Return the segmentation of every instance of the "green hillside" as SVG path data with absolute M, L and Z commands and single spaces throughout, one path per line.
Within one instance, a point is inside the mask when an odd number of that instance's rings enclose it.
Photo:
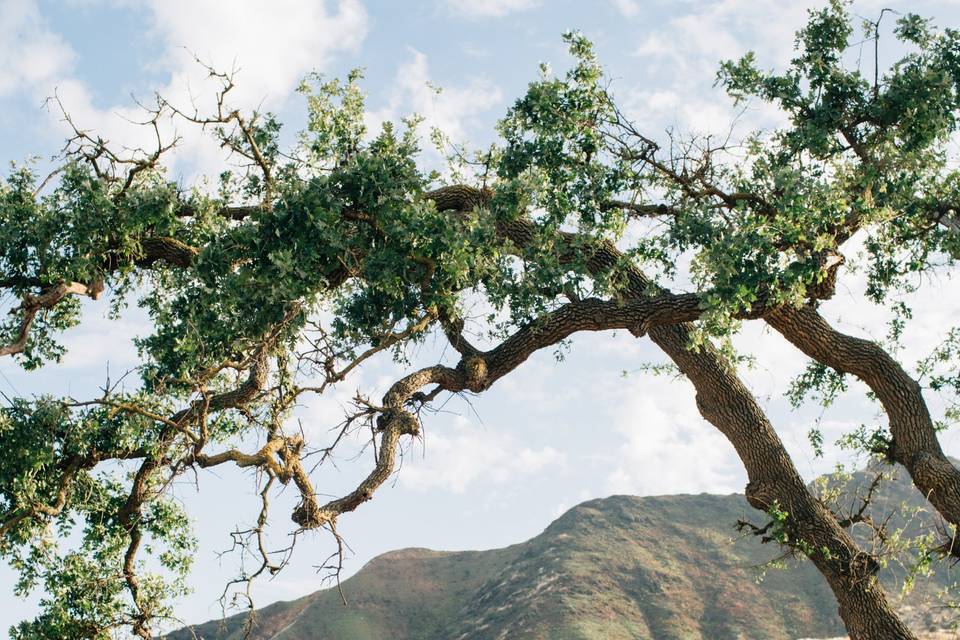
M 442 552 L 412 548 L 380 555 L 342 585 L 349 604 L 345 606 L 335 590 L 323 590 L 292 602 L 275 604 L 260 611 L 253 638 L 260 640 L 448 640 L 452 639 L 569 640 L 601 639 L 714 640 L 790 640 L 806 637 L 829 637 L 843 634 L 834 601 L 822 579 L 807 561 L 785 571 L 769 570 L 760 582 L 758 567 L 778 554 L 777 548 L 735 533 L 737 519 L 758 516 L 740 495 L 723 496 L 702 494 L 653 497 L 618 496 L 586 502 L 568 511 L 536 538 L 504 549 L 475 552 Z M 237 640 L 242 637 L 242 615 L 175 632 L 168 639 Z M 884 485 L 877 508 L 888 508 L 905 500 L 918 505 L 923 499 L 903 480 Z M 916 605 L 951 577 L 945 574 L 930 584 L 921 585 L 910 601 L 900 603 L 914 623 L 925 627 L 922 609 Z

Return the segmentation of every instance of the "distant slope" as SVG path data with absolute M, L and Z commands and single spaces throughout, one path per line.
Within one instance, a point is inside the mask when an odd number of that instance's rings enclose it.
M 399 550 L 377 557 L 342 585 L 349 603 L 346 607 L 335 590 L 323 590 L 292 602 L 274 604 L 259 611 L 255 640 L 414 640 L 487 639 L 532 640 L 641 639 L 674 640 L 791 640 L 803 637 L 829 637 L 843 634 L 833 597 L 811 564 L 805 561 L 787 571 L 770 570 L 759 584 L 757 567 L 777 555 L 777 548 L 737 535 L 733 527 L 738 518 L 758 516 L 740 495 L 720 496 L 703 494 L 654 497 L 617 496 L 586 502 L 568 511 L 536 538 L 504 549 L 476 552 L 439 552 L 420 549 Z M 238 640 L 242 637 L 243 615 L 171 633 L 168 640 Z M 920 505 L 922 499 L 906 480 L 885 485 L 881 501 L 889 505 L 906 500 Z M 936 585 L 927 585 L 916 598 L 929 594 Z M 914 607 L 910 618 L 922 620 Z

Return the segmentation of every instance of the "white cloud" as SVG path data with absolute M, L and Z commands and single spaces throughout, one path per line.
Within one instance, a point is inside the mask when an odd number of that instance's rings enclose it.
M 626 95 L 625 111 L 635 125 L 654 136 L 660 131 L 671 129 L 687 134 L 719 136 L 722 140 L 731 129 L 742 130 L 746 127 L 753 128 L 762 124 L 767 124 L 779 114 L 778 110 L 762 105 L 755 105 L 746 121 L 738 120 L 738 111 L 717 91 L 713 95 L 666 89 L 650 91 L 640 88 Z M 703 86 L 710 86 L 705 81 Z
M 788 63 L 793 50 L 795 31 L 805 23 L 808 8 L 819 4 L 809 1 L 785 4 L 776 0 L 722 0 L 718 2 L 702 3 L 695 9 L 673 19 L 666 25 L 658 24 L 656 31 L 649 34 L 638 47 L 636 53 L 645 56 L 667 57 L 687 63 L 706 63 L 714 67 L 720 59 L 738 57 L 749 50 L 756 51 L 759 60 L 770 66 Z
M 423 129 L 437 128 L 457 142 L 465 141 L 468 128 L 477 120 L 479 115 L 496 105 L 502 100 L 502 93 L 499 87 L 484 79 L 474 78 L 465 86 L 436 88 L 431 81 L 427 56 L 421 52 L 411 49 L 412 58 L 398 68 L 385 108 L 367 113 L 367 123 L 369 130 L 374 133 L 378 131 L 382 122 L 388 120 L 394 120 L 416 113 L 424 118 Z
M 228 107 L 279 110 L 287 103 L 300 79 L 310 71 L 326 69 L 337 52 L 356 49 L 367 33 L 367 15 L 359 0 L 341 0 L 332 8 L 322 0 L 279 0 L 269 3 L 250 3 L 241 10 L 228 10 L 218 0 L 152 0 L 146 5 L 149 21 L 145 28 L 161 45 L 161 53 L 149 69 L 167 79 L 156 90 L 173 104 L 191 112 L 195 103 L 202 116 L 211 115 L 217 85 L 194 57 L 222 71 L 236 70 L 236 87 L 230 92 Z M 102 108 L 96 104 L 88 87 L 70 75 L 72 53 L 59 36 L 49 31 L 33 5 L 23 0 L 10 0 L 0 12 L 0 96 L 10 86 L 42 99 L 55 91 L 79 127 L 92 131 L 117 146 L 151 149 L 155 142 L 153 130 L 130 122 L 144 119 L 142 110 L 130 103 Z M 183 140 L 166 161 L 188 176 L 205 173 L 218 173 L 223 167 L 223 150 L 198 127 L 179 122 L 161 122 L 165 140 L 179 134 Z M 8 53 L 24 41 L 39 52 L 25 57 L 35 61 L 26 68 L 12 59 L 21 60 L 22 52 Z M 52 113 L 53 119 L 60 120 L 60 113 Z M 16 37 L 5 37 L 13 29 Z M 97 0 L 76 0 L 89 3 Z
M 742 491 L 745 475 L 732 447 L 720 433 L 700 416 L 696 408 L 694 392 L 689 383 L 644 375 L 629 385 L 625 384 L 621 398 L 610 416 L 617 432 L 624 436 L 625 442 L 619 449 L 615 466 L 605 479 L 608 492 L 642 495 L 707 492 L 726 493 Z
M 637 0 L 610 0 L 614 6 L 623 16 L 628 18 L 636 16 L 640 10 L 640 6 Z
M 75 56 L 70 46 L 59 36 L 48 29 L 36 4 L 31 0 L 4 0 L 0 5 L 0 97 L 20 91 L 27 91 L 67 72 L 71 66 Z
M 171 72 L 170 89 L 183 92 L 189 85 L 202 79 L 205 74 L 193 61 L 191 53 L 219 69 L 229 69 L 235 64 L 241 70 L 237 89 L 240 100 L 249 107 L 265 100 L 268 105 L 284 101 L 305 73 L 328 66 L 334 51 L 355 49 L 366 35 L 366 12 L 358 0 L 342 0 L 334 13 L 329 11 L 324 1 L 278 0 L 268 3 L 247 3 L 242 10 L 225 10 L 224 4 L 215 0 L 153 0 L 150 5 L 154 21 L 154 30 L 160 33 L 167 47 L 164 64 Z
M 763 67 L 774 67 L 786 64 L 792 56 L 795 31 L 805 23 L 807 2 L 787 5 L 773 0 L 721 0 L 720 2 L 700 3 L 665 24 L 661 23 L 641 36 L 633 54 L 644 61 L 654 82 L 635 87 L 626 97 L 628 115 L 652 135 L 667 127 L 675 127 L 678 131 L 725 136 L 736 119 L 737 125 L 734 133 L 758 129 L 768 129 L 785 121 L 778 108 L 765 104 L 750 104 L 742 114 L 714 83 L 720 61 L 727 59 L 736 59 L 752 49 Z
M 514 436 L 475 425 L 458 416 L 448 428 L 431 430 L 425 433 L 423 445 L 416 444 L 406 453 L 399 477 L 400 485 L 415 490 L 444 490 L 459 494 L 464 493 L 473 482 L 503 484 L 518 476 L 535 475 L 551 467 L 564 467 L 567 455 L 549 446 L 537 449 L 521 448 Z
M 68 350 L 61 363 L 54 366 L 59 370 L 82 371 L 105 371 L 108 364 L 111 374 L 114 379 L 140 364 L 134 339 L 145 334 L 149 325 L 145 313 L 139 309 L 128 309 L 123 318 L 115 320 L 106 317 L 106 305 L 101 302 L 84 302 L 83 323 L 77 328 L 66 332 L 64 336 Z M 136 381 L 135 377 L 129 386 L 135 386 Z
M 539 0 L 444 0 L 443 4 L 449 9 L 459 14 L 469 18 L 500 17 L 516 12 L 527 10 L 539 5 Z

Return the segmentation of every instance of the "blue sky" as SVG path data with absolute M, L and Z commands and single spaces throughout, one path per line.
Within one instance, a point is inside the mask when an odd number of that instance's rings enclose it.
M 574 27 L 595 41 L 622 104 L 651 137 L 672 126 L 682 131 L 726 133 L 737 112 L 713 86 L 718 61 L 753 49 L 764 66 L 782 66 L 790 57 L 794 31 L 804 23 L 806 4 L 764 0 L 487 0 L 218 2 L 214 0 L 0 0 L 0 160 L 4 165 L 36 155 L 42 164 L 59 150 L 66 131 L 57 114 L 42 105 L 55 91 L 79 125 L 119 143 L 138 144 L 143 134 L 126 122 L 137 114 L 131 95 L 147 100 L 157 90 L 181 105 L 210 94 L 192 54 L 220 68 L 237 67 L 240 104 L 273 109 L 295 132 L 304 114 L 295 86 L 312 69 L 333 76 L 364 67 L 372 122 L 417 112 L 458 139 L 479 146 L 491 142 L 494 124 L 535 75 L 542 60 L 562 69 L 566 61 L 560 33 Z M 562 511 L 583 500 L 615 493 L 740 492 L 746 480 L 730 445 L 697 415 L 690 384 L 641 372 L 642 364 L 662 361 L 647 341 L 609 334 L 578 337 L 561 364 L 548 352 L 536 356 L 481 397 L 452 401 L 426 423 L 424 440 L 407 449 L 402 470 L 374 501 L 342 519 L 340 527 L 353 551 L 345 570 L 349 575 L 382 551 L 410 546 L 452 549 L 500 547 L 535 535 Z M 830 411 L 791 411 L 781 392 L 805 361 L 791 346 L 752 323 L 739 341 L 758 357 L 758 366 L 744 375 L 769 412 L 801 471 L 810 478 L 844 458 L 834 449 L 817 461 L 806 443 L 806 431 L 819 419 L 830 442 L 844 429 L 880 418 L 858 385 Z M 233 559 L 218 561 L 214 552 L 229 547 L 229 530 L 256 517 L 254 478 L 234 471 L 207 472 L 175 489 L 194 515 L 201 542 L 190 596 L 177 609 L 185 621 L 195 622 L 219 616 L 217 597 L 236 566 Z M 83 325 L 68 336 L 69 352 L 63 364 L 26 375 L 7 359 L 0 362 L 0 387 L 5 393 L 90 395 L 109 371 L 120 372 L 136 364 L 130 339 L 149 330 L 135 310 L 119 321 L 106 320 L 106 303 L 86 303 Z M 400 372 L 391 362 L 374 362 L 320 401 L 303 408 L 298 416 L 310 436 L 322 441 L 356 391 L 376 397 Z M 291 568 L 255 588 L 259 605 L 304 595 L 322 586 L 314 568 L 330 552 L 330 539 L 321 535 L 302 538 Z M 912 364 L 960 312 L 957 296 L 945 296 L 950 281 L 926 284 L 914 298 L 921 313 L 907 335 L 903 360 Z M 852 277 L 825 310 L 845 330 L 862 335 L 883 335 L 885 315 L 859 301 L 863 283 Z M 187 181 L 222 168 L 217 145 L 183 129 L 184 142 L 169 164 L 173 175 Z M 932 16 L 943 26 L 960 26 L 960 1 L 912 0 L 891 6 Z M 317 486 L 336 494 L 365 472 L 365 461 L 342 460 L 341 473 L 320 476 Z M 20 602 L 0 588 L 0 628 L 31 614 L 36 597 Z M 777 125 L 779 114 L 763 105 L 750 105 L 739 121 L 740 130 Z M 273 539 L 280 543 L 288 533 L 292 492 L 277 499 Z M 414 355 L 415 362 L 435 362 L 442 354 L 439 344 L 427 344 Z M 872 0 L 855 4 L 855 13 L 872 18 L 888 3 Z M 949 453 L 960 456 L 960 436 L 949 432 L 942 438 Z M 0 585 L 12 584 L 12 572 L 0 566 Z M 427 84 L 444 87 L 438 95 Z

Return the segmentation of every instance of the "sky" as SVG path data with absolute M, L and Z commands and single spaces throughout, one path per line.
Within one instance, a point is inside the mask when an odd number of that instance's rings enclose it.
M 131 121 L 139 118 L 137 103 L 159 92 L 177 104 L 203 103 L 212 89 L 195 57 L 220 69 L 237 68 L 237 103 L 275 111 L 291 133 L 303 124 L 304 106 L 294 88 L 312 70 L 334 78 L 363 67 L 372 125 L 416 112 L 457 140 L 479 147 L 492 142 L 494 124 L 536 75 L 541 61 L 561 70 L 567 62 L 560 34 L 578 28 L 593 40 L 613 83 L 612 90 L 641 128 L 653 138 L 667 130 L 724 134 L 735 120 L 739 131 L 777 126 L 781 115 L 765 105 L 750 104 L 742 114 L 713 84 L 719 61 L 753 50 L 762 66 L 783 67 L 791 56 L 793 34 L 804 22 L 809 3 L 772 0 L 425 0 L 396 1 L 242 0 L 0 0 L 0 165 L 36 157 L 43 167 L 61 147 L 68 129 L 46 98 L 56 95 L 78 125 L 130 147 L 149 141 Z M 531 538 L 567 509 L 584 500 L 616 494 L 742 493 L 746 477 L 730 444 L 698 415 L 690 383 L 646 372 L 645 365 L 664 361 L 652 344 L 623 333 L 576 336 L 561 362 L 549 351 L 538 354 L 481 396 L 452 399 L 425 422 L 423 439 L 404 450 L 402 469 L 374 500 L 340 519 L 339 529 L 351 547 L 345 577 L 382 552 L 409 546 L 451 550 L 495 548 Z M 747 323 L 737 343 L 757 356 L 757 365 L 743 375 L 773 421 L 802 474 L 809 479 L 848 458 L 834 446 L 815 459 L 805 434 L 818 422 L 829 445 L 845 430 L 883 420 L 858 383 L 833 408 L 792 410 L 782 393 L 807 362 L 793 347 L 758 323 Z M 195 591 L 177 604 L 177 614 L 187 623 L 220 616 L 219 594 L 237 567 L 237 558 L 215 553 L 229 547 L 229 531 L 257 518 L 256 486 L 252 475 L 221 468 L 186 480 L 174 490 L 193 515 L 200 542 L 191 583 Z M 105 379 L 137 364 L 131 340 L 150 328 L 135 308 L 118 320 L 106 319 L 108 302 L 84 302 L 83 324 L 65 336 L 69 351 L 61 364 L 27 374 L 8 359 L 0 360 L 0 391 L 25 396 L 47 393 L 91 396 Z M 356 392 L 377 398 L 403 369 L 386 360 L 365 366 L 326 397 L 300 409 L 297 417 L 314 442 L 325 439 Z M 901 361 L 913 365 L 960 316 L 960 302 L 946 276 L 924 284 L 912 298 L 918 312 L 906 335 Z M 302 596 L 324 586 L 316 568 L 332 550 L 329 535 L 303 535 L 290 567 L 253 588 L 258 606 Z M 863 280 L 848 275 L 823 311 L 839 329 L 862 336 L 883 336 L 887 313 L 862 301 Z M 182 129 L 183 141 L 169 161 L 171 176 L 187 184 L 224 168 L 216 143 Z M 874 20 L 883 6 L 918 12 L 945 26 L 960 26 L 958 0 L 866 1 L 854 4 L 854 13 Z M 0 629 L 33 614 L 39 593 L 21 601 L 10 594 L 14 574 L 0 565 Z M 369 460 L 362 455 L 317 478 L 317 489 L 337 494 L 367 472 Z M 292 529 L 287 515 L 296 498 L 290 490 L 276 501 L 272 539 L 281 544 Z M 413 353 L 414 365 L 448 357 L 437 340 Z M 960 457 L 960 437 L 955 430 L 941 436 L 947 453 Z M 943 410 L 936 398 L 929 398 L 933 413 Z

